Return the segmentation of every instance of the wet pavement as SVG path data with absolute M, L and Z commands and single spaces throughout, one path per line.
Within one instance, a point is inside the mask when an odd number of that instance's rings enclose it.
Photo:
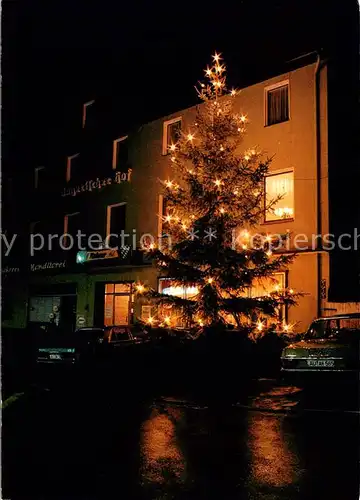
M 254 382 L 249 395 L 231 403 L 201 402 L 172 397 L 168 394 L 139 396 L 139 391 L 125 391 L 122 383 L 109 386 L 109 391 L 99 391 L 97 387 L 71 388 L 34 387 L 5 409 L 3 415 L 3 498 L 76 499 L 114 498 L 165 499 L 211 498 L 222 499 L 355 499 L 359 498 L 359 417 L 356 387 L 327 385 L 304 387 L 275 380 L 262 379 Z

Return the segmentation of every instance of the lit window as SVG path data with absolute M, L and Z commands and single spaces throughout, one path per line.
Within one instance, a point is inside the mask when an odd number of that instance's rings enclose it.
M 126 220 L 126 202 L 122 202 L 116 204 L 107 206 L 107 213 L 106 232 L 106 236 L 113 234 L 120 235 L 122 230 L 125 230 Z
M 169 153 L 169 148 L 171 144 L 175 144 L 179 139 L 181 134 L 181 117 L 178 117 L 171 120 L 165 121 L 163 125 L 163 154 L 165 155 Z
M 185 299 L 191 299 L 195 298 L 199 291 L 196 286 L 174 285 L 173 280 L 169 279 L 162 279 L 162 277 L 159 281 L 159 292 L 167 295 L 179 297 Z
M 266 125 L 271 125 L 283 122 L 289 120 L 289 82 L 282 82 L 275 86 L 269 87 L 265 89 L 266 105 Z
M 105 326 L 111 326 L 115 325 L 119 326 L 124 325 L 128 325 L 130 321 L 132 287 L 131 283 L 120 283 L 116 284 L 113 283 L 105 285 L 104 312 L 104 322 Z
M 80 155 L 78 152 L 77 154 L 70 156 L 67 157 L 66 176 L 66 181 L 69 182 L 74 175 L 74 169 L 75 163 L 79 157 Z
M 284 290 L 285 288 L 285 273 L 276 273 L 270 278 L 264 278 L 260 280 L 255 281 L 250 289 L 250 297 L 254 297 L 253 298 L 265 296 L 272 292 Z
M 199 292 L 198 288 L 195 286 L 175 285 L 174 280 L 166 278 L 159 278 L 159 292 L 168 295 L 190 300 L 195 300 Z M 181 328 L 186 327 L 186 321 L 182 314 L 181 310 L 163 305 L 158 307 L 158 315 L 164 322 L 170 326 L 175 326 Z
M 88 109 L 93 103 L 94 105 L 95 100 L 92 100 L 85 103 L 84 102 L 83 109 L 82 124 L 82 128 L 85 128 L 86 123 L 88 116 Z
M 118 168 L 126 167 L 128 163 L 128 136 L 124 136 L 113 141 L 113 152 L 112 167 L 114 170 Z
M 286 284 L 286 277 L 284 271 L 279 273 L 274 273 L 271 278 L 262 278 L 264 279 L 254 281 L 252 285 L 249 290 L 249 296 L 253 298 L 268 296 L 271 292 L 280 292 L 285 290 Z M 280 306 L 278 309 L 278 318 L 280 321 L 285 320 L 286 314 L 286 310 L 285 306 Z
M 34 185 L 35 189 L 38 189 L 40 182 L 39 184 L 40 176 L 41 176 L 40 173 L 45 170 L 45 167 L 41 166 L 42 167 L 36 167 L 34 171 Z
M 294 176 L 293 172 L 285 172 L 287 173 L 272 174 L 267 176 L 265 179 L 266 207 L 267 207 L 278 198 L 280 199 L 266 211 L 265 221 L 273 221 L 294 218 Z

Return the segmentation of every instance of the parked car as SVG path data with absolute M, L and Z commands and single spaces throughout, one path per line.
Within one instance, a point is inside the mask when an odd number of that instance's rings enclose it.
M 98 359 L 102 359 L 106 356 L 132 346 L 149 343 L 149 338 L 145 331 L 135 325 L 129 326 L 121 326 L 93 327 L 81 328 L 72 333 L 68 333 L 59 331 L 45 332 L 40 337 L 38 343 L 36 360 L 38 364 L 75 364 L 92 362 Z
M 104 352 L 109 351 L 117 351 L 120 349 L 131 348 L 132 346 L 136 346 L 148 344 L 150 342 L 150 338 L 147 332 L 142 328 L 136 325 L 126 326 L 116 326 L 106 327 L 104 330 L 104 334 L 103 339 L 99 341 L 102 344 Z
M 73 364 L 94 358 L 98 351 L 104 336 L 105 328 L 82 328 L 70 333 L 58 330 L 48 331 L 45 330 L 38 338 L 37 343 L 37 353 L 36 362 L 39 364 Z
M 360 365 L 359 346 L 360 348 L 360 313 L 353 313 L 355 314 L 337 315 L 319 318 L 313 321 L 301 340 L 296 342 L 291 343 L 284 348 L 281 356 L 282 372 L 286 374 L 297 373 L 297 374 L 330 372 L 337 373 L 343 372 L 356 374 L 359 373 Z

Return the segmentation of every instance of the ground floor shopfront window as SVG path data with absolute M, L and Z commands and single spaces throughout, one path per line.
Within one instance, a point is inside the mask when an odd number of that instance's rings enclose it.
M 30 287 L 28 306 L 28 322 L 30 326 L 34 325 L 45 326 L 51 323 L 57 326 L 62 331 L 70 332 L 76 330 L 77 287 L 73 282 L 69 284 L 53 284 Z
M 190 300 L 196 300 L 196 296 L 199 292 L 196 286 L 176 286 L 173 280 L 165 278 L 159 278 L 159 292 L 167 295 L 174 296 Z M 171 326 L 183 328 L 187 326 L 185 320 L 179 311 L 175 312 L 171 306 L 166 306 L 164 305 L 159 308 L 159 317 L 170 322 Z
M 130 323 L 132 306 L 132 294 L 133 292 L 131 283 L 109 283 L 105 285 L 104 310 L 104 326 L 119 325 L 127 325 Z

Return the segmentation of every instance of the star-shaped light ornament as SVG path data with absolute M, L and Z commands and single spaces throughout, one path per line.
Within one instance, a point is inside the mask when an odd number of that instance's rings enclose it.
M 216 51 L 215 54 L 212 56 L 214 61 L 217 63 L 218 63 L 221 58 L 221 52 L 219 55 Z

